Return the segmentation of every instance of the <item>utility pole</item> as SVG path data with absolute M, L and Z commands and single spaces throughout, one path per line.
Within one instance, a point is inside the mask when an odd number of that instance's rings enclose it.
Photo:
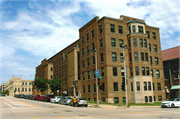
M 125 82 L 125 86 L 126 100 L 126 107 L 128 107 L 128 101 L 127 92 L 127 88 L 126 75 L 126 70 L 125 61 L 125 57 L 124 48 L 127 48 L 127 44 L 125 45 L 123 45 L 123 50 L 124 64 L 124 72 L 125 78 L 124 76 Z

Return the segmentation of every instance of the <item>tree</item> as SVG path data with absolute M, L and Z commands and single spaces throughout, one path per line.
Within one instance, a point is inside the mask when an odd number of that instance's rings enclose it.
M 9 91 L 7 90 L 3 91 L 5 92 L 1 92 L 1 94 L 9 94 Z
M 54 78 L 56 79 L 49 80 L 49 82 L 48 83 L 50 88 L 53 93 L 54 95 L 58 89 L 59 91 L 63 88 L 62 84 L 63 80 L 58 79 L 60 78 Z
M 39 78 L 35 78 L 34 82 L 33 80 L 33 85 L 35 85 L 37 89 L 41 91 L 42 92 L 48 89 L 48 79 Z

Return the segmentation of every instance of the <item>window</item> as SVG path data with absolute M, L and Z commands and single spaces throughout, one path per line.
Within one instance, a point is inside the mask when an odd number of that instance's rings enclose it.
M 92 45 L 92 50 L 95 50 L 95 47 L 93 42 Z
M 117 76 L 117 67 L 113 67 L 113 76 Z
M 92 40 L 94 37 L 94 30 L 91 31 L 92 35 Z
M 95 97 L 94 99 L 95 103 L 97 101 Z
M 137 91 L 140 91 L 140 82 L 136 82 L 137 84 Z
M 151 76 L 154 77 L 153 70 L 151 70 Z
M 94 69 L 93 71 L 93 78 L 95 79 L 96 78 L 95 71 Z
M 158 65 L 159 64 L 158 57 L 155 57 L 155 64 Z
M 83 86 L 83 93 L 85 93 L 85 86 Z
M 157 52 L 157 45 L 154 45 L 154 52 Z
M 154 101 L 156 101 L 156 97 L 154 95 Z
M 118 26 L 119 30 L 119 33 L 123 34 L 123 27 L 122 26 Z
M 161 91 L 161 83 L 157 83 L 158 91 Z
M 87 40 L 88 43 L 89 39 L 89 34 L 90 33 L 86 34 Z
M 149 77 L 149 67 L 146 67 L 146 73 Z
M 159 78 L 160 78 L 160 75 L 159 70 L 156 70 L 156 77 Z
M 121 76 L 124 77 L 125 76 L 124 69 L 125 68 L 121 68 Z
M 140 37 L 140 47 L 143 47 L 143 41 Z
M 95 56 L 93 56 L 93 65 L 95 65 Z
M 145 102 L 148 102 L 148 96 L 145 96 Z
M 90 70 L 88 73 L 88 80 L 90 80 Z
M 115 47 L 116 45 L 115 38 L 111 38 L 111 46 Z
M 25 88 L 25 92 L 27 92 L 27 88 Z
M 103 45 L 103 39 L 101 39 L 100 42 L 100 46 L 102 49 Z
M 103 82 L 102 85 L 102 92 L 105 92 L 105 86 Z
M 142 67 L 142 75 L 145 75 L 145 67 Z
M 145 53 L 141 52 L 141 60 L 144 61 L 144 54 Z
M 102 26 L 103 25 L 99 26 L 99 33 L 102 34 Z
M 148 53 L 145 53 L 145 56 L 147 62 L 148 60 Z
M 119 103 L 119 97 L 114 97 L 114 103 Z
M 88 85 L 88 93 L 90 93 L 90 85 Z
M 131 91 L 133 91 L 133 82 L 131 82 Z
M 144 91 L 147 91 L 147 82 L 144 82 Z
M 159 101 L 162 101 L 162 96 L 158 96 Z
M 133 30 L 133 33 L 137 32 L 136 31 L 135 29 L 135 25 L 132 26 Z
M 112 24 L 110 24 L 110 28 L 111 32 L 115 32 L 115 26 Z
M 129 54 L 129 58 L 130 62 L 132 61 L 132 57 L 130 52 Z
M 131 47 L 131 42 L 132 41 L 128 40 L 129 47 Z
M 149 44 L 149 51 L 151 51 L 151 44 Z
M 150 57 L 150 64 L 152 65 L 153 64 L 151 55 Z
M 152 102 L 152 96 L 149 96 L 149 102 Z
M 133 72 L 132 68 L 130 68 L 131 76 L 133 76 Z
M 96 91 L 96 84 L 94 84 L 94 94 Z
M 138 26 L 139 33 L 143 33 L 143 26 Z
M 29 88 L 29 93 L 31 90 L 31 88 Z
M 103 57 L 103 53 L 101 53 L 101 62 L 105 61 L 104 60 Z
M 124 43 L 122 39 L 119 39 L 119 45 L 121 48 L 124 44 Z
M 136 38 L 133 39 L 134 45 L 135 46 L 137 46 Z
M 139 69 L 140 68 L 136 67 L 136 76 L 140 75 L 139 74 Z
M 131 27 L 129 25 L 128 29 L 129 27 L 129 35 L 131 32 Z
M 84 37 L 82 37 L 82 44 L 84 44 Z
M 148 88 L 150 92 L 151 90 L 151 82 L 148 82 Z
M 135 61 L 138 61 L 138 56 L 137 52 L 134 53 L 135 59 Z
M 152 35 L 153 35 L 153 39 L 156 39 L 156 33 L 153 32 Z
M 124 62 L 124 58 L 123 53 L 120 53 L 120 61 L 123 62 Z
M 113 52 L 112 55 L 112 61 L 117 61 L 116 55 L 117 54 Z
M 104 68 L 101 68 L 101 74 L 102 72 L 101 76 L 104 77 Z
M 149 39 L 150 37 L 149 31 L 146 31 L 146 33 L 148 36 Z
M 147 47 L 147 41 L 148 40 L 144 39 L 144 47 Z
M 114 91 L 118 91 L 118 83 L 116 82 L 114 82 Z
M 84 69 L 84 61 L 82 61 L 82 66 L 83 64 L 82 68 Z
M 87 67 L 91 66 L 90 65 L 89 59 L 87 59 Z
M 82 56 L 84 56 L 84 49 L 82 49 Z
M 87 46 L 87 54 L 89 54 L 89 46 Z
M 123 97 L 123 103 L 126 103 L 126 97 Z

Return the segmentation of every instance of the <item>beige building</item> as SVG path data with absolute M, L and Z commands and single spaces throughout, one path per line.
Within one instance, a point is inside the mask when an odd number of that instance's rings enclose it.
M 42 77 L 50 79 L 57 77 L 64 81 L 63 84 L 63 90 L 60 92 L 67 91 L 68 95 L 73 95 L 74 90 L 77 96 L 82 97 L 86 96 L 88 100 L 92 100 L 96 101 L 96 75 L 95 77 L 96 62 L 95 53 L 90 52 L 96 50 L 97 56 L 97 68 L 99 71 L 99 76 L 103 78 L 100 81 L 100 85 L 102 86 L 102 90 L 99 90 L 99 100 L 104 102 L 115 103 L 121 103 L 126 101 L 125 89 L 121 88 L 125 79 L 125 73 L 123 59 L 123 50 L 122 46 L 127 44 L 127 49 L 124 49 L 125 58 L 125 62 L 128 86 L 127 90 L 128 94 L 128 101 L 134 103 L 152 103 L 155 101 L 160 101 L 165 100 L 165 92 L 163 68 L 162 61 L 160 39 L 159 32 L 159 28 L 146 25 L 145 21 L 140 19 L 130 17 L 122 15 L 117 19 L 106 17 L 102 17 L 100 20 L 97 16 L 79 29 L 79 39 L 62 50 L 50 58 L 42 61 L 40 65 L 36 67 L 36 77 Z
M 32 93 L 32 81 L 34 80 L 22 80 L 22 76 L 19 78 L 18 76 L 16 79 L 14 75 L 11 79 L 9 79 L 5 85 L 5 86 L 4 90 L 8 90 L 9 92 L 9 96 L 14 96 L 16 94 L 20 94 L 31 95 Z

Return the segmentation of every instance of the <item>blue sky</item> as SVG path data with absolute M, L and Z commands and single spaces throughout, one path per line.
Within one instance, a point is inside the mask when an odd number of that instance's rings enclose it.
M 0 59 L 0 84 L 5 83 L 14 75 L 19 78 L 22 74 L 24 80 L 34 80 L 35 70 L 36 66 L 38 66 L 44 58 L 49 58 L 67 46 L 75 41 L 79 38 L 79 34 L 78 30 L 89 21 L 96 16 L 102 17 L 106 16 L 119 19 L 120 15 L 124 15 L 142 19 L 144 19 L 147 25 L 154 26 L 160 28 L 161 49 L 163 50 L 180 45 L 180 1 L 176 0 L 0 0 L 0 42 L 0 52 L 1 50 Z

